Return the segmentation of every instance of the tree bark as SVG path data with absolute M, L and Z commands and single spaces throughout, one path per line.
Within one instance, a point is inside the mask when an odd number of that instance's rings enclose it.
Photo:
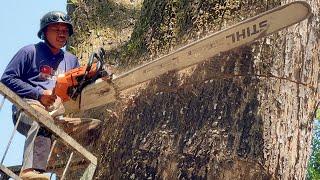
M 319 60 L 320 44 L 319 17 L 320 1 L 307 0 L 312 7 L 313 15 L 307 20 L 254 43 L 214 57 L 204 63 L 176 72 L 170 72 L 160 77 L 133 88 L 119 95 L 119 102 L 94 109 L 82 114 L 104 120 L 103 130 L 93 147 L 94 153 L 98 156 L 99 166 L 96 175 L 98 179 L 239 179 L 305 179 L 312 135 L 313 120 L 319 97 Z M 115 55 L 122 67 L 133 67 L 142 62 L 153 59 L 202 36 L 212 31 L 216 31 L 277 6 L 291 2 L 292 0 L 257 1 L 247 0 L 242 1 L 200 0 L 192 1 L 178 0 L 172 1 L 154 0 L 136 1 L 100 1 L 88 2 L 79 0 L 77 4 L 69 7 L 69 12 L 74 18 L 76 33 L 69 46 L 74 48 L 74 52 L 85 62 L 90 52 L 99 46 L 106 48 L 117 47 Z

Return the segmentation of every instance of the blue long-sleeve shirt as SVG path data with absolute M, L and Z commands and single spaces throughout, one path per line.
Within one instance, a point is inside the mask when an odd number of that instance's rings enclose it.
M 54 55 L 50 50 L 47 44 L 43 42 L 39 42 L 39 43 L 26 46 L 20 49 L 15 55 L 9 63 L 6 68 L 1 78 L 1 82 L 21 97 L 24 98 L 29 98 L 38 100 L 42 94 L 44 90 L 51 90 L 55 87 L 56 79 L 57 75 L 64 73 L 69 70 L 79 67 L 79 63 L 77 57 L 66 51 L 61 50 L 59 54 Z

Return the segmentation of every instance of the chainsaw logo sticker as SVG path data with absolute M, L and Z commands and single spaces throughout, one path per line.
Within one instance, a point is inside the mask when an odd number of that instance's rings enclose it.
M 233 43 L 234 43 L 247 38 L 251 36 L 259 33 L 264 31 L 268 26 L 268 21 L 266 20 L 264 20 L 256 24 L 251 25 L 253 26 L 247 26 L 249 27 L 240 30 L 227 36 L 226 35 L 226 40 L 227 39 L 231 38 L 232 42 Z

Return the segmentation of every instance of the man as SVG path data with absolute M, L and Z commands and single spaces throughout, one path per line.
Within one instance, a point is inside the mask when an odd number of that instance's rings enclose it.
M 62 12 L 58 11 L 52 11 L 44 15 L 40 21 L 40 28 L 37 36 L 44 41 L 35 44 L 29 45 L 22 48 L 17 52 L 6 68 L 2 76 L 1 81 L 33 107 L 39 110 L 50 113 L 55 110 L 53 104 L 59 104 L 60 100 L 54 93 L 54 88 L 57 75 L 65 72 L 74 68 L 79 67 L 78 59 L 70 53 L 60 49 L 65 46 L 68 39 L 73 33 L 73 28 L 69 16 Z M 47 162 L 51 147 L 51 134 L 45 129 L 39 126 L 39 124 L 28 117 L 24 113 L 20 113 L 19 109 L 13 106 L 13 119 L 15 124 L 20 116 L 20 122 L 18 126 L 18 131 L 26 136 L 23 165 L 20 175 L 22 179 L 48 179 L 50 178 L 42 173 L 46 171 Z M 95 122 L 91 128 L 96 128 L 99 123 Z M 75 124 L 79 125 L 79 121 Z

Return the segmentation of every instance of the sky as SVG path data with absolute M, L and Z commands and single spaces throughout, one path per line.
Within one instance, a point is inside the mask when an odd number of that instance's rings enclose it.
M 39 42 L 40 40 L 36 35 L 39 29 L 41 17 L 46 13 L 53 10 L 66 11 L 67 0 L 8 0 L 1 2 L 0 11 L 0 23 L 1 21 L 0 36 L 1 41 L 0 46 L 0 74 L 2 75 L 4 70 L 8 63 L 17 51 L 25 45 L 32 44 Z M 6 147 L 14 127 L 12 122 L 11 113 L 11 103 L 6 100 L 4 105 L 0 112 L 0 163 L 1 161 Z M 22 161 L 25 137 L 17 132 L 14 137 L 10 148 L 4 161 L 4 165 L 8 166 L 15 165 L 21 165 Z M 0 94 L 0 103 L 3 98 Z

